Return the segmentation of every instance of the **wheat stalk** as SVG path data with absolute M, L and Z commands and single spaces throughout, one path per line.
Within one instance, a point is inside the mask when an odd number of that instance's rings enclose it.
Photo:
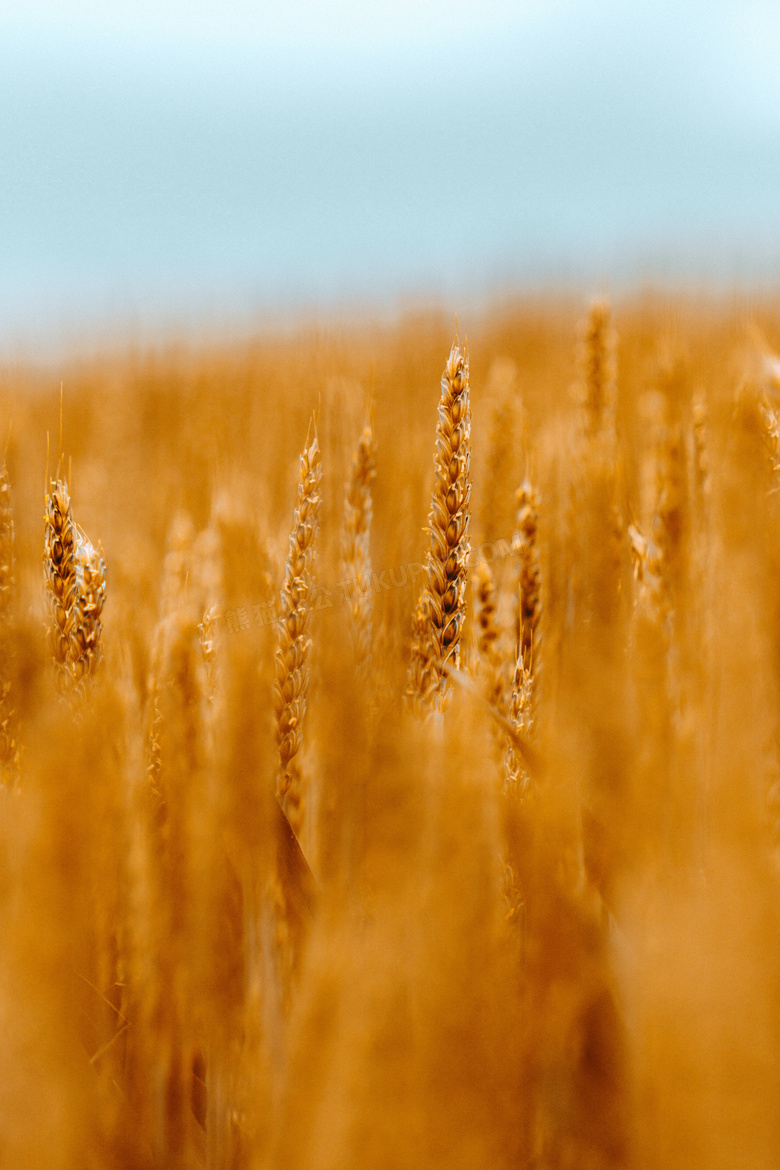
M 460 350 L 456 336 L 442 376 L 435 455 L 435 478 L 429 522 L 430 546 L 427 554 L 425 580 L 415 619 L 408 693 L 415 707 L 422 705 L 439 712 L 443 711 L 450 693 L 449 670 L 460 668 L 460 642 L 465 613 L 465 594 L 469 556 L 470 446 L 471 413 L 470 409 L 468 353 Z
M 322 472 L 316 424 L 313 439 L 304 449 L 300 459 L 300 479 L 281 596 L 281 617 L 277 625 L 278 637 L 275 659 L 274 701 L 276 721 L 275 731 L 278 753 L 277 796 L 282 799 L 293 828 L 297 833 L 302 823 L 302 781 L 296 758 L 301 746 L 309 677 L 309 656 L 311 641 L 307 634 L 308 617 L 312 607 L 314 586 L 313 574 L 320 503 L 320 487 Z

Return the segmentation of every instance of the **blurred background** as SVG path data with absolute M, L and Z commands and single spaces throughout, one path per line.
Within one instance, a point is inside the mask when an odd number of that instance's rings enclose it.
M 552 288 L 613 292 L 647 282 L 702 287 L 775 286 L 780 267 L 780 7 L 775 0 L 656 0 L 651 4 L 605 0 L 437 0 L 432 3 L 289 0 L 113 0 L 30 0 L 0 8 L 0 345 L 45 352 L 80 333 L 113 330 L 149 335 L 176 330 L 214 331 L 332 309 L 386 313 L 412 301 L 463 312 L 509 290 Z

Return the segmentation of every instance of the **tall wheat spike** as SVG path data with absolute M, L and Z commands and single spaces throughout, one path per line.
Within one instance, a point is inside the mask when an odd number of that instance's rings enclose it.
M 431 694 L 436 681 L 435 643 L 431 636 L 431 625 L 429 613 L 429 603 L 427 591 L 424 587 L 415 608 L 412 623 L 412 654 L 407 691 L 407 696 L 416 712 L 422 713 L 426 701 Z
M 102 657 L 101 637 L 102 627 L 101 616 L 106 594 L 106 566 L 100 549 L 95 549 L 83 532 L 77 526 L 76 563 L 76 578 L 77 594 L 74 610 L 74 621 L 72 633 L 72 661 L 71 670 L 74 683 L 83 695 L 87 694 Z
M 615 403 L 616 361 L 615 357 L 616 335 L 611 323 L 611 311 L 609 302 L 603 299 L 596 299 L 591 303 L 587 317 L 581 328 L 581 335 L 577 355 L 579 371 L 579 392 L 585 408 L 586 420 L 586 432 L 589 438 L 595 438 L 609 422 Z
M 57 669 L 59 690 L 72 696 L 85 697 L 102 656 L 100 637 L 102 628 L 101 617 L 106 591 L 106 570 L 102 552 L 94 547 L 80 528 L 74 523 L 67 483 L 60 479 L 52 481 L 50 491 L 46 498 L 44 575 L 48 591 L 50 615 L 49 644 Z
M 619 608 L 622 584 L 625 540 L 620 506 L 617 458 L 618 448 L 616 424 L 617 384 L 616 334 L 611 321 L 611 310 L 607 300 L 594 300 L 582 325 L 576 356 L 578 371 L 577 395 L 582 408 L 579 458 L 573 486 L 569 521 L 572 544 L 576 551 L 573 582 L 576 608 L 608 627 Z
M 372 503 L 371 486 L 376 474 L 375 459 L 376 446 L 370 418 L 359 440 L 346 493 L 343 547 L 342 558 L 344 578 L 351 583 L 350 608 L 355 659 L 357 667 L 364 667 L 368 662 L 371 652 L 373 605 L 371 582 L 370 535 L 372 516 Z
M 61 480 L 54 480 L 46 499 L 45 558 L 44 567 L 49 599 L 50 619 L 48 634 L 50 649 L 55 662 L 60 690 L 66 691 L 69 681 L 68 668 L 70 652 L 70 641 L 74 620 L 74 612 L 77 596 L 76 563 L 76 536 L 67 484 Z
M 529 734 L 532 726 L 536 693 L 536 672 L 538 668 L 539 626 L 542 609 L 541 594 L 541 567 L 537 543 L 538 507 L 538 495 L 532 484 L 527 479 L 516 492 L 518 506 L 514 547 L 520 558 L 516 629 L 516 648 L 509 716 L 513 726 L 524 734 Z M 505 774 L 508 788 L 514 789 L 522 777 L 525 782 L 522 763 L 511 742 L 508 742 L 505 760 Z
M 461 351 L 456 336 L 442 377 L 435 454 L 435 478 L 429 522 L 430 546 L 427 554 L 424 587 L 416 614 L 408 693 L 414 705 L 423 705 L 437 712 L 443 711 L 450 695 L 449 670 L 460 666 L 460 645 L 465 612 L 465 594 L 470 546 L 469 538 L 470 466 L 470 434 L 471 424 L 468 351 Z
M 501 654 L 499 646 L 500 632 L 497 621 L 496 610 L 495 589 L 492 572 L 488 563 L 484 560 L 480 560 L 474 573 L 475 614 L 477 629 L 477 649 L 484 677 L 484 689 L 486 697 L 491 706 L 502 713 L 506 714 L 506 701 Z
M 303 804 L 302 779 L 296 758 L 301 746 L 309 677 L 309 654 L 312 640 L 307 636 L 308 619 L 313 604 L 314 586 L 313 573 L 317 539 L 322 471 L 316 424 L 311 444 L 305 447 L 300 458 L 300 479 L 281 596 L 281 617 L 278 623 L 278 642 L 275 654 L 274 702 L 276 721 L 275 733 L 278 752 L 277 796 L 282 800 L 293 828 L 297 833 L 302 826 Z
M 647 563 L 651 578 L 651 593 L 660 623 L 671 633 L 671 625 L 681 620 L 680 603 L 689 566 L 689 487 L 682 405 L 685 391 L 685 369 L 680 363 L 666 361 L 661 370 L 660 384 L 663 395 L 663 422 L 656 454 L 656 507 L 652 530 L 652 539 L 648 542 Z
M 514 546 L 520 557 L 520 567 L 518 597 L 517 638 L 517 656 L 527 664 L 531 654 L 537 650 L 541 609 L 541 568 L 537 543 L 538 507 L 538 493 L 527 479 L 517 491 L 517 516 Z

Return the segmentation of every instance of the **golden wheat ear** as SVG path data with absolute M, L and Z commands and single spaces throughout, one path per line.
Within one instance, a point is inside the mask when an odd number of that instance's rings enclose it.
M 106 595 L 106 568 L 101 548 L 96 549 L 77 525 L 76 564 L 76 580 L 77 592 L 73 633 L 72 672 L 75 685 L 86 692 L 99 666 L 102 656 L 101 634 L 102 630 L 101 617 Z
M 538 510 L 539 506 L 538 493 L 527 479 L 517 491 L 517 514 L 514 546 L 520 557 L 520 568 L 516 625 L 518 656 L 527 662 L 538 641 L 538 632 L 541 613 L 541 568 L 537 543 Z
M 585 409 L 585 428 L 587 436 L 592 439 L 600 435 L 615 409 L 616 379 L 616 334 L 611 322 L 611 307 L 607 299 L 596 299 L 590 305 L 587 317 L 580 327 L 580 339 L 577 351 L 578 377 L 578 395 Z
M 51 481 L 50 491 L 46 497 L 44 573 L 49 603 L 49 646 L 57 669 L 58 685 L 62 693 L 85 698 L 102 657 L 101 636 L 102 626 L 101 617 L 106 591 L 106 569 L 101 550 L 95 548 L 73 519 L 67 483 L 60 479 Z
M 346 491 L 342 561 L 343 580 L 350 582 L 350 610 L 353 641 L 356 665 L 365 669 L 370 659 L 372 640 L 373 601 L 371 582 L 370 536 L 372 517 L 372 497 L 371 488 L 376 472 L 375 460 L 376 446 L 373 434 L 372 422 L 370 416 L 358 442 Z
M 67 484 L 61 480 L 53 480 L 46 498 L 44 571 L 49 605 L 50 620 L 48 630 L 49 645 L 57 671 L 58 686 L 63 693 L 68 688 L 70 643 L 77 593 L 76 570 L 76 536 Z
M 465 611 L 465 596 L 470 550 L 469 531 L 471 424 L 468 351 L 461 351 L 456 336 L 442 377 L 435 454 L 435 477 L 429 521 L 430 546 L 427 555 L 423 592 L 416 614 L 408 693 L 413 705 L 443 712 L 451 692 L 449 670 L 460 668 L 460 650 Z
M 528 736 L 532 730 L 540 638 L 540 619 L 542 612 L 542 578 L 537 536 L 539 504 L 538 493 L 527 478 L 517 492 L 517 514 L 514 547 L 520 558 L 516 618 L 516 651 L 509 708 L 509 716 L 512 726 L 524 736 Z M 510 739 L 505 759 L 505 780 L 510 792 L 518 787 L 522 793 L 528 786 L 528 775 Z
M 281 617 L 277 625 L 278 637 L 275 658 L 276 675 L 274 684 L 275 730 L 278 752 L 277 795 L 282 800 L 293 830 L 299 832 L 302 821 L 302 780 L 296 758 L 301 746 L 309 677 L 309 657 L 311 641 L 306 632 L 313 602 L 314 586 L 313 573 L 318 530 L 322 471 L 318 438 L 315 425 L 313 440 L 304 449 L 300 459 L 300 478 L 281 596 Z
M 474 593 L 474 613 L 477 629 L 477 651 L 480 670 L 484 685 L 484 691 L 489 703 L 506 715 L 506 700 L 500 648 L 500 631 L 497 619 L 495 589 L 492 571 L 486 561 L 480 559 L 475 570 L 473 579 Z

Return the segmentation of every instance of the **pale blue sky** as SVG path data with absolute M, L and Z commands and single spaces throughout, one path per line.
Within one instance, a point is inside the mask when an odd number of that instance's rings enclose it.
M 433 295 L 448 308 L 475 302 L 495 288 L 558 282 L 619 286 L 646 278 L 776 283 L 780 257 L 780 4 L 766 0 L 639 4 L 629 0 L 411 4 L 171 1 L 117 3 L 0 0 L 0 338 L 117 320 L 158 321 L 245 318 L 255 310 L 343 302 L 392 304 L 405 295 Z

